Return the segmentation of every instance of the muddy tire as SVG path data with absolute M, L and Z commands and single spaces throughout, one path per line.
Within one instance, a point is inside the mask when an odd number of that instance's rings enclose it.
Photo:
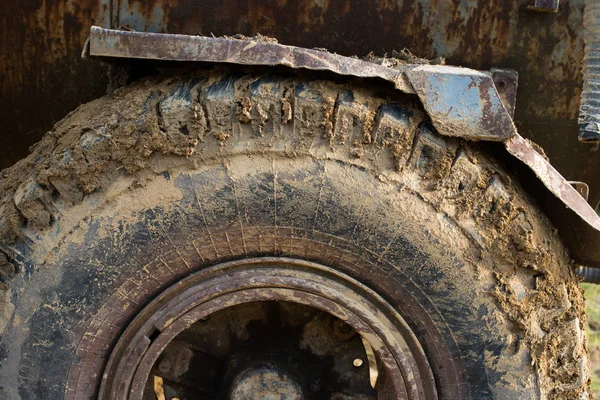
M 202 71 L 188 75 L 153 79 L 128 87 L 78 108 L 53 128 L 26 159 L 4 172 L 0 187 L 0 266 L 2 273 L 0 373 L 1 397 L 9 399 L 95 399 L 110 353 L 134 317 L 166 288 L 210 266 L 251 258 L 272 257 L 308 261 L 331 268 L 361 282 L 394 307 L 410 328 L 424 352 L 438 398 L 585 398 L 589 390 L 582 296 L 568 254 L 545 216 L 486 147 L 437 135 L 416 99 L 376 84 L 340 83 L 290 75 L 254 75 L 250 72 Z

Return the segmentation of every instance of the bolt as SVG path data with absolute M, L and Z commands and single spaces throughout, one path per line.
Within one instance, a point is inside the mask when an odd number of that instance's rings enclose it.
M 165 359 L 166 360 L 162 360 L 159 365 L 159 370 L 163 373 L 170 371 L 171 367 L 171 362 L 170 364 L 169 360 Z
M 239 365 L 238 364 L 237 360 L 233 359 L 231 359 L 229 363 L 229 364 L 231 368 L 235 368 Z
M 362 366 L 364 362 L 361 358 L 357 358 L 355 359 L 354 359 L 352 364 L 353 364 L 354 367 L 358 368 Z

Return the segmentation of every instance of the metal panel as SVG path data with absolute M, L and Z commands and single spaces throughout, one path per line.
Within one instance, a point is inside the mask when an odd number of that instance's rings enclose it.
M 516 134 L 516 129 L 509 114 L 503 104 L 501 100 L 490 75 L 468 69 L 455 67 L 427 65 L 409 69 L 406 74 L 418 95 L 438 132 L 448 136 L 461 137 L 472 140 L 504 141 Z

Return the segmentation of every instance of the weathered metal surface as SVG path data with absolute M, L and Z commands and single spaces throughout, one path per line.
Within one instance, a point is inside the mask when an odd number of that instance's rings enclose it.
M 507 69 L 492 68 L 491 75 L 494 83 L 502 101 L 502 102 L 512 119 L 514 116 L 516 106 L 518 83 L 518 74 L 516 71 Z
M 24 0 L 14 1 L 2 0 L 0 4 L 0 118 L 2 122 L 0 133 L 0 169 L 9 166 L 25 156 L 29 147 L 35 143 L 59 120 L 68 112 L 83 102 L 93 99 L 106 92 L 106 66 L 90 61 L 80 61 L 79 54 L 92 24 L 109 27 L 110 9 L 110 0 Z
M 588 146 L 577 141 L 579 104 L 582 82 L 580 67 L 583 57 L 583 16 L 584 0 L 562 0 L 557 13 L 543 13 L 530 9 L 535 0 L 500 1 L 454 0 L 449 1 L 429 0 L 394 1 L 376 0 L 366 9 L 362 0 L 331 1 L 307 0 L 292 2 L 245 3 L 238 0 L 207 0 L 200 3 L 193 0 L 120 0 L 118 23 L 137 30 L 186 34 L 227 35 L 240 33 L 251 37 L 259 33 L 277 38 L 282 43 L 308 48 L 321 47 L 340 54 L 363 56 L 372 51 L 379 55 L 406 48 L 417 56 L 432 59 L 442 55 L 448 64 L 489 71 L 492 67 L 513 68 L 521 77 L 515 119 L 520 134 L 541 145 L 559 171 L 569 179 L 589 182 L 592 194 L 600 192 L 600 183 L 596 178 L 600 170 L 600 158 Z M 159 22 L 152 21 L 157 14 L 163 18 Z
M 463 68 L 431 65 L 409 67 L 406 73 L 438 132 L 447 136 L 453 136 L 473 140 L 504 141 L 516 134 L 516 129 L 509 114 L 503 104 L 501 100 L 490 75 L 472 70 Z
M 561 115 L 576 116 L 577 112 L 577 97 L 565 90 L 567 86 L 575 90 L 580 87 L 581 77 L 574 65 L 580 65 L 583 54 L 582 25 L 583 0 L 565 1 L 558 14 L 542 14 L 529 9 L 534 0 L 500 1 L 454 0 L 450 1 L 421 0 L 401 1 L 377 0 L 366 10 L 362 0 L 334 1 L 307 0 L 292 2 L 273 2 L 249 5 L 237 0 L 209 0 L 199 3 L 193 0 L 158 0 L 142 2 L 138 0 L 120 0 L 119 25 L 128 26 L 137 31 L 223 36 L 238 33 L 253 37 L 258 33 L 278 38 L 280 42 L 305 48 L 322 47 L 343 55 L 391 54 L 393 50 L 409 49 L 415 55 L 432 59 L 439 56 L 446 57 L 447 64 L 487 70 L 493 67 L 511 67 L 525 77 L 523 83 L 534 90 L 539 106 L 553 104 L 543 115 L 551 118 L 559 109 Z
M 542 200 L 542 204 L 554 224 L 571 252 L 571 256 L 581 264 L 598 268 L 600 267 L 600 220 L 596 213 L 578 192 L 561 174 L 520 135 L 516 135 L 505 143 L 507 151 L 526 165 L 553 196 L 546 196 L 542 193 L 537 193 Z

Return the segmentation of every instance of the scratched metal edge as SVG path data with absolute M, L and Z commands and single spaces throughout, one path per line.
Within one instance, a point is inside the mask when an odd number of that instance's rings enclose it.
M 593 209 L 569 182 L 541 155 L 521 136 L 517 134 L 505 143 L 505 147 L 509 153 L 528 166 L 552 193 L 598 231 L 600 231 L 600 218 Z

